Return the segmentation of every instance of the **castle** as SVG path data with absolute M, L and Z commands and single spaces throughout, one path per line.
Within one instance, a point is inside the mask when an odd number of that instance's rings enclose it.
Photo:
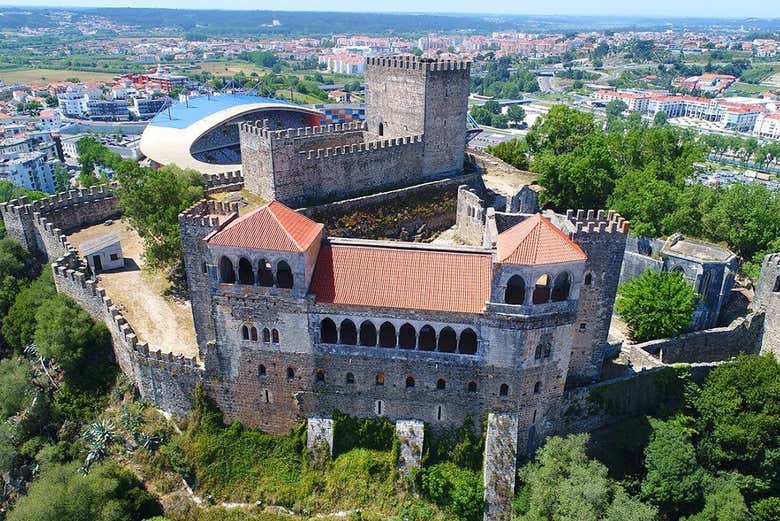
M 138 337 L 119 308 L 88 274 L 77 250 L 64 234 L 119 215 L 117 200 L 109 186 L 62 194 L 41 202 L 14 201 L 0 206 L 8 234 L 35 254 L 52 260 L 57 289 L 76 299 L 96 320 L 105 321 L 112 335 L 117 362 L 145 397 L 170 413 L 187 415 L 194 386 L 199 382 L 225 413 L 226 419 L 280 434 L 307 419 L 310 447 L 321 441 L 333 447 L 333 410 L 361 417 L 386 417 L 397 423 L 402 466 L 419 465 L 425 425 L 434 433 L 488 416 L 485 456 L 486 519 L 506 519 L 513 490 L 517 455 L 532 451 L 546 435 L 565 431 L 564 422 L 585 430 L 605 424 L 587 400 L 589 383 L 599 379 L 604 361 L 615 351 L 608 338 L 612 311 L 627 245 L 629 223 L 614 212 L 570 210 L 565 215 L 539 211 L 528 188 L 501 200 L 507 211 L 501 213 L 465 186 L 458 189 L 457 234 L 470 246 L 330 238 L 325 227 L 290 207 L 419 183 L 460 173 L 463 167 L 468 64 L 374 57 L 368 61 L 368 111 L 366 125 L 269 131 L 263 124 L 241 126 L 243 174 L 207 178 L 208 191 L 247 189 L 269 200 L 265 205 L 242 213 L 237 205 L 204 200 L 178 216 L 200 360 L 154 351 Z M 780 253 L 766 258 L 757 290 L 756 304 L 766 316 L 758 345 L 780 356 Z

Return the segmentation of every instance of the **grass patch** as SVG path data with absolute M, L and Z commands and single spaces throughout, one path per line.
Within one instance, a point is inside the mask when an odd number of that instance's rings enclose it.
M 7 84 L 20 83 L 26 84 L 33 83 L 44 83 L 64 81 L 65 79 L 76 77 L 81 81 L 90 81 L 111 80 L 118 74 L 99 72 L 74 70 L 40 69 L 19 69 L 17 70 L 8 70 L 0 72 L 0 79 Z

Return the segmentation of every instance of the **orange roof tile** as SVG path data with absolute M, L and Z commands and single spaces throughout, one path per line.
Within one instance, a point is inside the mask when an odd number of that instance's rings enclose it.
M 547 219 L 539 214 L 535 214 L 500 234 L 497 240 L 497 262 L 520 265 L 539 265 L 583 261 L 587 258 L 582 249 Z
M 492 273 L 492 260 L 490 254 L 354 245 L 329 244 L 323 246 L 320 251 L 310 289 L 318 303 L 470 313 L 480 313 L 489 299 Z
M 320 239 L 323 228 L 322 224 L 316 222 L 276 201 L 273 201 L 233 221 L 211 237 L 208 241 L 210 245 L 292 252 L 305 252 L 313 242 Z

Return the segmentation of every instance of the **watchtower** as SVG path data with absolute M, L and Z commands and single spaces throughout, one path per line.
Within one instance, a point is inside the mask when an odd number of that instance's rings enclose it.
M 366 59 L 366 115 L 369 135 L 373 138 L 399 137 L 423 134 L 425 143 L 423 176 L 461 171 L 463 167 L 466 132 L 467 98 L 469 94 L 470 62 L 428 59 L 406 56 L 370 57 Z

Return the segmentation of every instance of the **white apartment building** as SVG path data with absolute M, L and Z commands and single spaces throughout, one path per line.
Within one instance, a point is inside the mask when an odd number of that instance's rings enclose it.
M 35 151 L 19 154 L 14 157 L 0 160 L 0 178 L 6 179 L 17 185 L 27 189 L 51 193 L 55 192 L 55 166 L 59 164 L 59 160 L 47 160 L 47 155 L 41 152 Z

